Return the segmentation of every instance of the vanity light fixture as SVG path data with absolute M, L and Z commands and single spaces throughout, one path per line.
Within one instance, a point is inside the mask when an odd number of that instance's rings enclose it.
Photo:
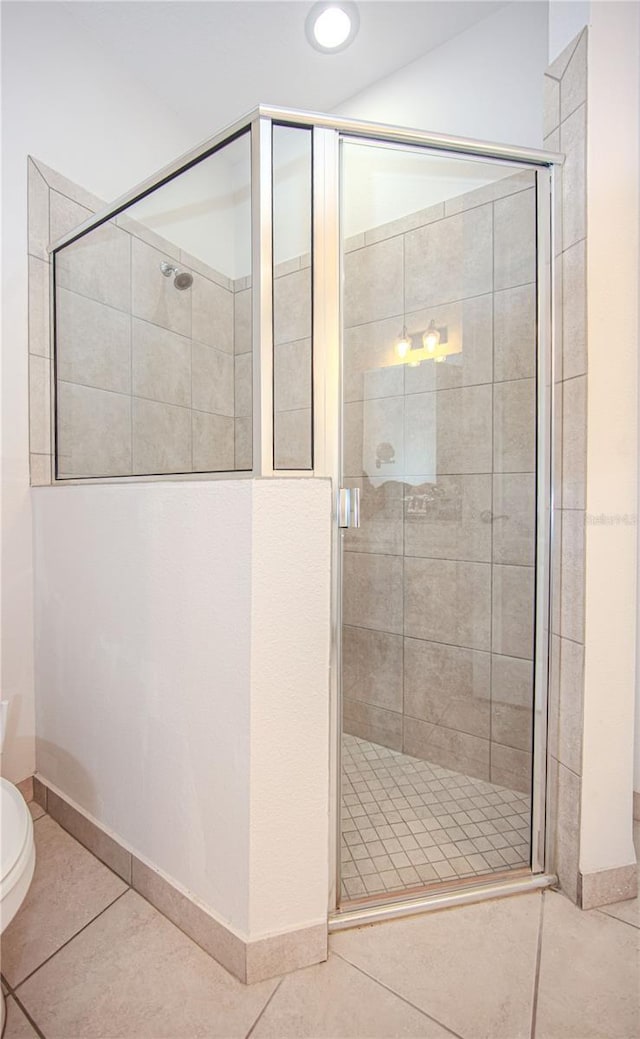
M 309 42 L 316 49 L 325 53 L 335 53 L 345 49 L 352 43 L 358 31 L 359 25 L 359 14 L 356 4 L 350 0 L 337 0 L 333 2 L 329 0 L 321 0 L 312 6 L 305 21 L 305 31 Z
M 440 331 L 436 328 L 434 320 L 432 319 L 427 330 L 423 334 L 422 340 L 424 348 L 430 353 L 434 352 L 439 344 L 441 338 Z
M 412 348 L 412 341 L 407 331 L 406 325 L 404 325 L 400 336 L 397 340 L 394 347 L 396 355 L 402 360 L 406 359 Z

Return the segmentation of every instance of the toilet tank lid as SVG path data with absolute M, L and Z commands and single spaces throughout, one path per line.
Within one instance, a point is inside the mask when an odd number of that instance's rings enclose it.
M 30 823 L 31 819 L 29 810 L 22 796 L 15 786 L 2 777 L 0 779 L 0 880 L 4 881 L 8 876 L 23 852 L 31 831 Z

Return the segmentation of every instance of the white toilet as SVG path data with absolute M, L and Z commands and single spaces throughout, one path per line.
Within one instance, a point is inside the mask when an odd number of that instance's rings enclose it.
M 35 852 L 33 822 L 29 809 L 18 789 L 4 778 L 0 778 L 0 933 L 4 931 L 19 909 L 27 893 L 32 879 L 35 866 Z M 0 1035 L 4 1026 L 5 1010 L 4 996 L 0 1002 Z

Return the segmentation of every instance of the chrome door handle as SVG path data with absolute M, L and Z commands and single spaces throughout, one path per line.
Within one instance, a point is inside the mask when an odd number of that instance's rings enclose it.
M 338 498 L 338 524 L 340 528 L 359 528 L 360 524 L 360 492 L 359 488 L 340 488 Z

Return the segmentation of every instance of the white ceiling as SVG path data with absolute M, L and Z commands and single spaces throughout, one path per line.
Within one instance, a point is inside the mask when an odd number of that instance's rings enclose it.
M 304 29 L 305 17 L 312 4 L 302 0 L 144 0 L 64 2 L 61 6 L 88 31 L 126 72 L 140 81 L 200 136 L 210 135 L 261 103 L 327 112 L 364 88 L 443 43 L 504 6 L 505 0 L 364 0 L 359 3 L 361 29 L 354 43 L 345 51 L 333 55 L 316 52 L 307 42 Z

